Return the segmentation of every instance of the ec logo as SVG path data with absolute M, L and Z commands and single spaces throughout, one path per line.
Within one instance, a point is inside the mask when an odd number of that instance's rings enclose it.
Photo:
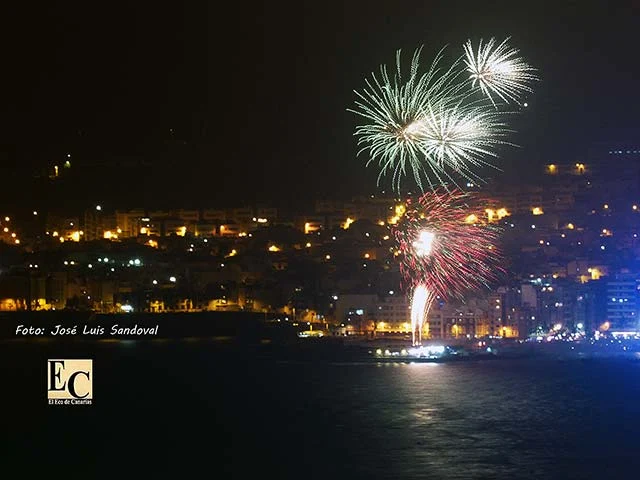
M 93 391 L 92 387 L 93 381 L 92 360 L 70 359 L 49 359 L 47 362 L 47 396 L 50 405 L 55 404 L 77 405 L 82 404 L 91 404 Z

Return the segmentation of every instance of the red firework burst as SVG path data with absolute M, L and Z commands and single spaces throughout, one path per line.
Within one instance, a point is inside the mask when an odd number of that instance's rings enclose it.
M 501 257 L 497 244 L 501 229 L 495 225 L 482 220 L 486 215 L 477 195 L 459 190 L 448 191 L 441 189 L 423 195 L 415 202 L 407 201 L 406 211 L 393 231 L 399 252 L 400 270 L 403 280 L 403 287 L 413 290 L 416 285 L 424 284 L 434 296 L 439 296 L 444 299 L 463 298 L 466 293 L 488 285 L 502 270 L 499 264 Z

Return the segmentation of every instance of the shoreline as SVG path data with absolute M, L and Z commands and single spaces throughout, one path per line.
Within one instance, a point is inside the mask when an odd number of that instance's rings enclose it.
M 629 348 L 621 344 L 614 346 L 610 344 L 595 345 L 587 343 L 577 345 L 524 343 L 502 349 L 498 346 L 490 352 L 483 350 L 453 350 L 445 355 L 434 357 L 401 354 L 397 351 L 380 352 L 377 346 L 319 339 L 301 339 L 284 342 L 266 338 L 251 340 L 219 335 L 211 336 L 168 338 L 133 337 L 121 338 L 59 337 L 36 337 L 0 339 L 0 344 L 8 349 L 30 351 L 31 348 L 91 352 L 115 351 L 120 348 L 133 349 L 143 356 L 148 353 L 151 357 L 158 349 L 174 351 L 178 354 L 204 352 L 224 358 L 252 361 L 259 360 L 318 362 L 333 362 L 385 364 L 440 363 L 472 363 L 480 361 L 555 360 L 562 361 L 611 359 L 633 361 L 640 361 L 640 345 Z

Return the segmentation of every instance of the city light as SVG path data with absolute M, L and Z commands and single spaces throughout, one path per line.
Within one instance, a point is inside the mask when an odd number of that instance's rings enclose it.
M 496 210 L 489 208 L 485 209 L 485 213 L 487 214 L 487 220 L 489 223 L 494 222 L 497 220 L 501 220 L 505 217 L 507 217 L 511 215 L 506 208 L 503 207 Z M 467 221 L 467 223 L 475 223 L 477 222 Z M 469 219 L 469 217 L 466 218 Z
M 394 206 L 394 210 L 395 214 L 391 217 L 388 219 L 388 223 L 393 225 L 397 224 L 400 219 L 404 214 L 406 211 L 406 206 L 402 204 L 401 204 Z
M 355 220 L 350 217 L 348 217 L 345 221 L 342 227 L 345 230 L 349 228 L 350 226 L 354 221 Z
M 509 211 L 504 207 L 500 208 L 496 211 L 496 214 L 499 220 L 503 218 L 511 215 Z

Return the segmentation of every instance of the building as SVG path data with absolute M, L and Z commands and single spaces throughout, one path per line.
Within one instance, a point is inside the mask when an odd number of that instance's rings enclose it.
M 379 299 L 377 295 L 373 294 L 348 294 L 344 295 L 340 295 L 336 301 L 335 306 L 335 322 L 352 332 L 361 332 L 373 330 L 375 321 L 377 317 L 377 310 Z
M 376 331 L 382 332 L 407 333 L 411 333 L 410 316 L 410 302 L 406 295 L 396 294 L 392 294 L 380 298 L 377 302 L 375 315 L 376 327 Z
M 640 279 L 637 274 L 627 273 L 613 275 L 607 280 L 606 317 L 607 323 L 604 329 L 613 332 L 639 332 L 639 311 L 638 290 L 640 287 Z

